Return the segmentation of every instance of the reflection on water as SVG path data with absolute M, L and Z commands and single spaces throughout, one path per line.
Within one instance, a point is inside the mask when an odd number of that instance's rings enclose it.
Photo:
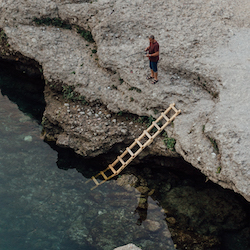
M 245 203 L 236 195 L 214 185 L 205 183 L 204 178 L 197 176 L 191 178 L 155 165 L 152 169 L 152 164 L 140 166 L 131 166 L 125 170 L 121 176 L 90 192 L 90 185 L 85 184 L 86 179 L 97 173 L 99 169 L 90 167 L 95 164 L 76 156 L 69 150 L 59 149 L 58 153 L 40 139 L 41 126 L 33 119 L 35 112 L 31 115 L 21 112 L 16 105 L 9 100 L 7 96 L 0 95 L 0 249 L 8 250 L 31 249 L 36 250 L 40 249 L 109 250 L 132 242 L 144 250 L 158 250 L 174 249 L 171 234 L 179 249 L 250 250 L 250 241 L 249 204 Z M 0 89 L 7 82 L 15 81 L 12 77 L 0 74 Z M 104 169 L 106 166 L 100 166 L 100 170 Z

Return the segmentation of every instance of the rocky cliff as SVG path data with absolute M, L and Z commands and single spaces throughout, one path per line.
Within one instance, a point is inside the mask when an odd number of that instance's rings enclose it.
M 214 182 L 241 194 L 250 202 L 250 157 L 249 153 L 250 143 L 250 117 L 249 113 L 250 81 L 249 71 L 250 67 L 250 52 L 249 48 L 250 30 L 250 7 L 248 0 L 232 1 L 213 0 L 205 1 L 188 1 L 110 0 L 87 1 L 75 0 L 48 0 L 44 1 L 24 0 L 0 0 L 1 54 L 2 59 L 22 60 L 20 58 L 30 58 L 36 62 L 45 79 L 45 95 L 47 106 L 44 114 L 45 138 L 55 140 L 58 145 L 73 148 L 76 152 L 85 156 L 96 156 L 115 148 L 118 152 L 122 146 L 129 143 L 141 133 L 147 123 L 168 107 L 170 103 L 175 102 L 178 109 L 182 109 L 182 114 L 176 118 L 173 125 L 167 128 L 168 137 L 174 137 L 176 142 L 174 154 L 163 142 L 163 138 L 159 138 L 141 157 L 148 155 L 176 156 L 180 155 Z M 159 82 L 154 86 L 145 79 L 148 72 L 148 61 L 142 51 L 148 46 L 148 36 L 153 33 L 160 45 Z

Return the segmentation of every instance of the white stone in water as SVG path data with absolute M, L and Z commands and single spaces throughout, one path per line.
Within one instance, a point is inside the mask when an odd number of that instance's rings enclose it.
M 135 245 L 131 243 L 130 244 L 123 246 L 115 248 L 114 250 L 141 250 L 141 248 L 140 248 Z
M 28 135 L 30 136 L 26 136 L 24 137 L 24 141 L 26 141 L 31 142 L 32 140 L 32 136 Z
M 19 119 L 19 121 L 24 123 L 25 122 L 29 121 L 32 119 L 28 116 L 23 116 L 23 117 Z

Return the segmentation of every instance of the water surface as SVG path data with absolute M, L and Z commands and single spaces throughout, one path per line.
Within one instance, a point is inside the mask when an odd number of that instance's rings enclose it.
M 151 224 L 144 226 L 138 224 L 138 213 L 135 212 L 140 194 L 134 187 L 128 190 L 115 184 L 115 181 L 94 192 L 90 191 L 90 187 L 85 184 L 86 178 L 74 169 L 64 171 L 57 167 L 58 155 L 49 145 L 43 142 L 40 138 L 42 128 L 32 114 L 21 111 L 18 105 L 9 100 L 8 96 L 0 94 L 0 229 L 0 249 L 8 250 L 29 249 L 86 249 L 90 250 L 101 249 L 111 249 L 132 242 L 146 249 L 173 249 L 173 245 L 167 225 L 164 221 L 164 214 L 151 198 L 149 202 L 153 208 L 153 212 L 148 214 Z M 2 73 L 0 80 L 5 89 L 1 92 L 6 94 L 6 82 L 17 81 L 24 82 Z M 18 103 L 18 97 L 13 99 Z M 163 239 L 162 234 L 166 235 Z

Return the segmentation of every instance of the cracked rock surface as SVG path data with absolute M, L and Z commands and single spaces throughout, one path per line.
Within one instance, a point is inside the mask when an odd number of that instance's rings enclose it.
M 52 92 L 59 85 L 74 87 L 74 91 L 77 95 L 84 96 L 89 103 L 101 103 L 108 112 L 116 113 L 121 112 L 135 114 L 141 116 L 158 116 L 154 110 L 163 111 L 174 101 L 182 113 L 174 122 L 174 127 L 166 131 L 177 140 L 175 149 L 181 156 L 213 181 L 242 195 L 250 202 L 250 157 L 249 153 L 250 143 L 250 117 L 249 113 L 250 81 L 249 71 L 250 67 L 250 52 L 249 48 L 250 28 L 249 16 L 250 8 L 248 0 L 230 1 L 213 0 L 189 2 L 185 0 L 175 1 L 124 0 L 72 1 L 48 0 L 44 1 L 0 0 L 0 26 L 8 36 L 8 51 L 1 49 L 1 57 L 11 55 L 16 51 L 27 57 L 35 60 L 41 65 L 48 89 Z M 62 127 L 55 138 L 58 144 L 71 147 L 80 154 L 91 156 L 106 152 L 116 141 L 125 143 L 129 133 L 133 140 L 133 135 L 128 131 L 133 130 L 133 126 L 129 127 L 125 123 L 118 126 L 120 132 L 112 137 L 114 141 L 110 144 L 109 136 L 103 136 L 94 141 L 95 134 L 85 135 L 84 145 L 77 148 L 73 146 L 81 141 L 81 134 L 87 126 L 89 116 L 80 121 L 75 120 L 72 113 L 72 122 Z M 147 36 L 153 33 L 160 45 L 159 80 L 158 85 L 152 85 L 145 79 L 148 72 L 148 62 L 143 53 L 143 49 L 148 46 Z M 38 26 L 33 22 L 33 18 L 59 18 L 72 25 L 72 30 L 42 25 Z M 87 42 L 78 34 L 76 26 L 91 31 L 95 43 Z M 45 112 L 45 118 L 55 125 L 61 122 L 49 105 Z M 160 146 L 155 150 L 153 144 L 150 148 L 152 154 L 166 155 L 166 147 Z M 47 94 L 47 103 L 58 102 L 54 94 Z M 106 131 L 106 123 L 111 124 L 111 120 L 104 122 L 99 131 Z M 62 101 L 59 105 L 65 107 Z M 78 125 L 79 129 L 73 130 Z

